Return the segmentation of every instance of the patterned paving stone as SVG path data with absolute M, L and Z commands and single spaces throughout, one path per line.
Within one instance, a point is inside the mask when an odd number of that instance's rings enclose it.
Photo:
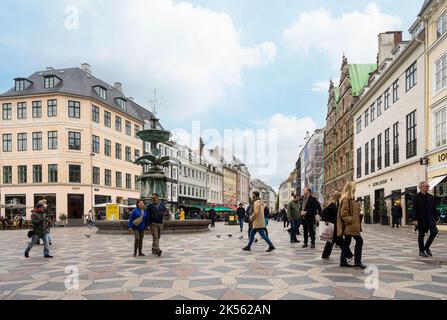
M 218 285 L 222 285 L 222 280 L 219 278 L 210 278 L 212 279 L 194 280 L 190 280 L 189 284 L 190 288 L 201 287 L 213 286 Z
M 400 300 L 439 300 L 439 299 L 427 296 L 416 294 L 405 292 L 400 291 L 396 291 L 395 298 L 395 299 Z

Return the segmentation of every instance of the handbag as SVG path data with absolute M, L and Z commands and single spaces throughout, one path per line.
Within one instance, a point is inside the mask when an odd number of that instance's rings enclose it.
M 244 220 L 245 223 L 250 223 L 250 217 L 247 215 L 245 215 Z
M 31 230 L 27 233 L 27 237 L 30 238 L 32 238 L 34 236 L 34 232 L 35 231 Z
M 319 234 L 320 240 L 332 243 L 333 241 L 334 233 L 334 229 L 335 227 L 333 223 L 328 223 L 326 226 L 326 223 L 321 223 L 319 227 Z
M 143 219 L 143 215 L 141 214 L 140 216 L 133 221 L 133 225 L 137 227 L 142 223 Z

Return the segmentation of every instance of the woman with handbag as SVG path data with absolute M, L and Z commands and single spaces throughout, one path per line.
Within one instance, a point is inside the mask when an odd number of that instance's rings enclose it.
M 135 237 L 134 248 L 134 252 L 133 256 L 136 257 L 138 252 L 138 256 L 145 256 L 142 251 L 143 240 L 146 227 L 147 223 L 147 212 L 145 209 L 145 204 L 144 200 L 139 200 L 137 203 L 137 207 L 131 212 L 129 220 L 129 225 L 128 225 L 130 232 L 133 232 Z
M 364 269 L 367 267 L 362 262 L 362 256 L 363 240 L 361 236 L 362 229 L 361 222 L 361 217 L 359 212 L 359 208 L 355 200 L 355 182 L 348 182 L 345 186 L 341 198 L 337 218 L 337 236 L 344 236 L 340 262 L 340 267 L 356 267 Z M 355 261 L 355 265 L 349 264 L 347 260 L 350 250 L 349 248 L 351 243 L 352 238 L 354 238 L 356 242 L 354 255 Z

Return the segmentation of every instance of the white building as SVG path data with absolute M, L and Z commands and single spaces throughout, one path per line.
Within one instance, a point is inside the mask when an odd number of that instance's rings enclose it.
M 213 205 L 223 205 L 223 166 L 221 162 L 217 158 L 213 156 L 212 150 L 204 149 L 203 152 L 203 156 L 205 163 L 207 167 L 207 186 L 208 204 Z
M 364 199 L 364 211 L 366 216 L 370 213 L 373 223 L 379 223 L 382 219 L 385 224 L 387 219 L 380 218 L 386 205 L 389 217 L 391 204 L 397 201 L 402 205 L 404 216 L 403 223 L 407 220 L 412 209 L 411 198 L 417 191 L 418 182 L 425 180 L 425 167 L 420 165 L 420 160 L 423 156 L 426 148 L 424 138 L 424 103 L 425 91 L 424 76 L 425 72 L 424 57 L 424 44 L 417 41 L 400 41 L 401 33 L 390 32 L 379 35 L 378 71 L 372 74 L 368 85 L 363 91 L 353 110 L 353 118 L 355 122 L 354 141 L 354 176 L 356 184 L 356 197 Z
M 279 209 L 284 208 L 285 204 L 286 205 L 292 200 L 296 190 L 292 187 L 293 180 L 292 176 L 288 176 L 290 177 L 282 183 L 279 188 Z

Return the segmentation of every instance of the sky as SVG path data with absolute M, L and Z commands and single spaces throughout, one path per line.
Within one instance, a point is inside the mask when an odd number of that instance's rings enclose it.
M 95 76 L 111 84 L 118 81 L 122 83 L 125 94 L 134 98 L 139 104 L 149 108 L 156 88 L 158 101 L 157 114 L 165 128 L 172 130 L 176 141 L 198 149 L 198 136 L 204 137 L 207 147 L 225 147 L 248 165 L 253 178 L 260 178 L 277 189 L 293 169 L 307 134 L 325 126 L 329 79 L 339 80 L 342 57 L 345 53 L 350 63 L 375 63 L 377 54 L 377 36 L 381 31 L 404 30 L 404 38 L 409 38 L 408 31 L 422 6 L 424 0 L 330 0 L 303 1 L 299 0 L 191 0 L 185 1 L 163 0 L 47 0 L 43 1 L 21 0 L 0 0 L 0 93 L 12 87 L 14 77 L 26 76 L 50 66 L 56 68 L 76 67 L 85 62 L 91 64 Z

